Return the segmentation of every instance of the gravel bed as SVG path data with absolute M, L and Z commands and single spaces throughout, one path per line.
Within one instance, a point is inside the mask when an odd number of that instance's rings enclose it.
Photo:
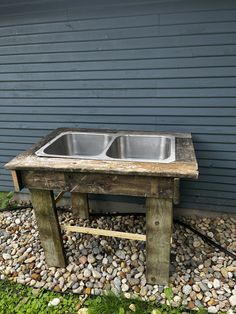
M 127 240 L 86 235 L 63 233 L 63 239 L 69 264 L 66 268 L 47 267 L 40 243 L 33 210 L 31 209 L 0 213 L 0 272 L 0 279 L 8 278 L 13 281 L 39 288 L 44 288 L 63 292 L 71 289 L 74 293 L 100 294 L 107 289 L 116 293 L 122 292 L 128 297 L 138 295 L 145 299 L 157 300 L 161 303 L 165 303 L 164 286 L 146 284 L 145 269 L 146 254 L 144 242 L 132 241 Z M 216 313 L 221 310 L 233 313 L 233 308 L 236 303 L 236 261 L 206 244 L 200 237 L 178 225 L 174 225 L 171 253 L 171 266 L 170 281 L 174 294 L 174 305 L 182 304 L 191 309 L 197 309 L 203 306 L 207 308 L 210 313 Z M 92 217 L 88 220 L 74 219 L 70 212 L 59 211 L 59 217 L 61 224 L 71 224 L 145 234 L 145 217 L 141 215 Z M 181 219 L 218 242 L 227 249 L 236 252 L 236 219 L 225 216 L 221 218 L 182 217 Z

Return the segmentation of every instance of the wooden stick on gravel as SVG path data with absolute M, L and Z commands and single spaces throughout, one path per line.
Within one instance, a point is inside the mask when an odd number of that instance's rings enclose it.
M 133 240 L 144 241 L 146 241 L 146 235 L 131 233 L 121 232 L 109 230 L 99 229 L 94 228 L 82 227 L 67 225 L 65 225 L 61 227 L 63 228 L 63 229 L 70 232 L 75 232 L 87 234 L 104 236 L 121 238 Z

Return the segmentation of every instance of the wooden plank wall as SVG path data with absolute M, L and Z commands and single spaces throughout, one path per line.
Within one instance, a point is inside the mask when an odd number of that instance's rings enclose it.
M 166 130 L 182 132 L 192 132 L 200 168 L 200 179 L 196 182 L 185 181 L 181 186 L 182 194 L 181 207 L 215 210 L 236 211 L 236 29 L 236 1 L 166 1 L 132 0 L 70 1 L 40 0 L 18 2 L 5 0 L 0 3 L 0 190 L 7 191 L 12 189 L 11 177 L 2 165 L 37 141 L 51 130 L 58 127 L 89 127 L 140 130 Z

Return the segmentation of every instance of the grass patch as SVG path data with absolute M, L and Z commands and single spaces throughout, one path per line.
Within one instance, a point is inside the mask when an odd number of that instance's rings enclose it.
M 116 314 L 122 314 L 131 313 L 142 314 L 151 313 L 153 309 L 153 304 L 143 301 L 137 298 L 138 299 L 133 299 L 131 300 L 126 298 L 122 296 L 117 297 L 117 296 L 111 293 L 108 294 L 103 296 L 99 296 L 93 299 L 92 298 L 88 299 L 85 303 L 85 305 L 87 305 L 89 309 L 89 314 L 105 314 L 103 313 L 111 314 L 109 313 Z M 129 307 L 133 308 L 133 310 L 129 308 Z M 132 303 L 132 307 L 131 306 Z
M 88 307 L 89 311 L 87 312 L 90 314 L 133 314 L 131 313 L 138 314 L 169 314 L 192 313 L 196 313 L 196 311 L 188 311 L 184 310 L 184 307 L 173 308 L 165 304 L 162 305 L 155 302 L 142 301 L 141 299 L 137 298 L 132 299 L 128 299 L 122 296 L 117 297 L 113 294 L 109 293 L 109 294 L 103 296 L 99 296 L 93 299 L 88 299 L 85 303 Z M 200 310 L 199 314 L 207 314 L 207 311 L 203 310 Z
M 14 192 L 8 192 L 10 193 L 4 192 L 0 192 L 0 209 L 4 209 L 8 207 L 14 195 Z
M 26 286 L 9 282 L 4 280 L 5 281 L 0 281 L 0 314 L 40 314 L 57 313 L 64 314 L 64 313 L 71 314 L 75 314 L 79 312 L 76 310 L 79 300 L 78 296 L 71 294 L 65 294 L 61 295 L 53 292 L 40 290 L 38 291 Z M 58 306 L 48 306 L 48 303 L 55 298 L 60 298 L 61 301 Z
M 70 294 L 61 294 L 43 290 L 37 290 L 30 287 L 19 284 L 12 283 L 6 280 L 0 282 L 0 314 L 48 314 L 52 313 L 65 314 L 78 314 L 78 305 L 80 305 L 80 300 L 78 295 Z M 189 314 L 208 314 L 207 310 L 203 309 L 196 311 L 187 310 L 181 306 L 177 308 L 172 307 L 165 304 L 161 305 L 156 302 L 150 302 L 144 301 L 139 298 L 128 299 L 123 296 L 117 296 L 111 293 L 106 294 L 106 295 L 88 298 L 82 306 L 87 308 L 87 313 L 90 314 L 180 314 L 184 313 Z M 55 298 L 60 298 L 60 303 L 56 306 L 48 306 L 48 303 Z M 170 304 L 173 296 L 170 288 L 167 288 L 165 292 L 167 300 L 169 298 Z M 225 314 L 225 312 L 220 312 L 217 314 Z

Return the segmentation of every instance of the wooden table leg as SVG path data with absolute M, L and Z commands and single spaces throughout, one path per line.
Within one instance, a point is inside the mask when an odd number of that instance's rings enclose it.
M 86 193 L 82 193 L 72 192 L 71 194 L 71 198 L 72 212 L 75 217 L 78 217 L 84 219 L 88 219 L 89 217 L 89 210 L 88 201 L 88 197 Z
M 146 205 L 147 205 L 146 220 L 146 238 L 147 236 L 146 245 L 146 258 L 147 262 L 146 263 L 147 271 L 146 275 L 148 283 L 152 284 L 167 285 L 169 281 L 170 248 L 171 237 L 172 233 L 172 226 L 173 212 L 172 199 L 167 199 L 147 198 Z
M 42 246 L 44 250 L 46 261 L 49 266 L 64 267 L 66 266 L 66 262 L 63 245 L 60 227 L 54 201 L 54 196 L 52 191 L 44 190 L 30 189 L 31 195 L 32 204 L 34 209 L 40 236 Z

